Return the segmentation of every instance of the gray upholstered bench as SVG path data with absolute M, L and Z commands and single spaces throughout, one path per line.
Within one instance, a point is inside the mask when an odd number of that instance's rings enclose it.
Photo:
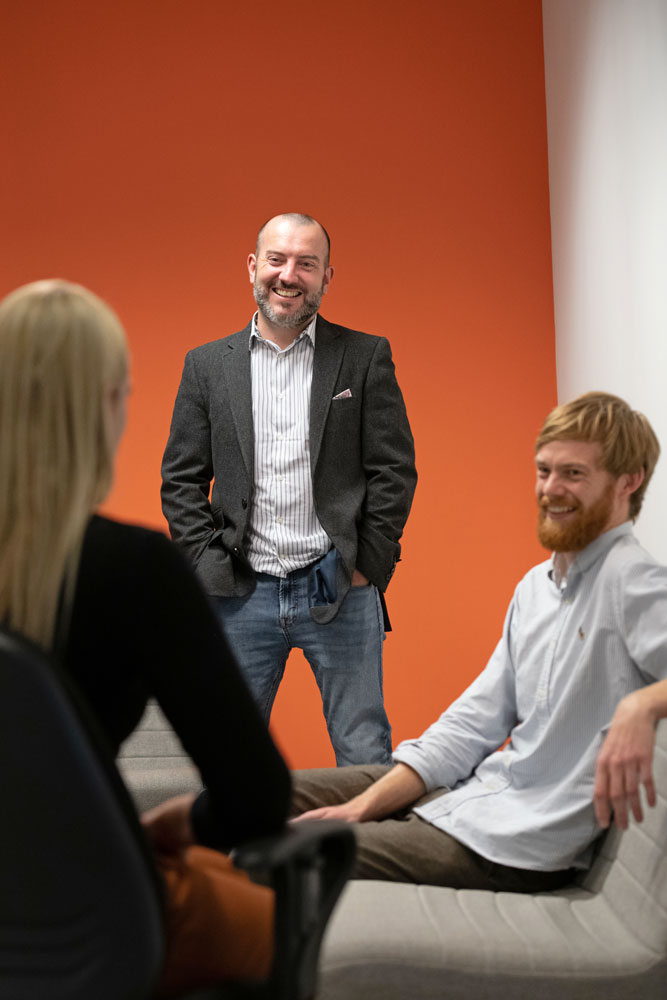
M 182 746 L 157 704 L 150 702 L 138 727 L 123 745 L 118 760 L 118 765 L 137 807 L 140 812 L 156 805 L 173 795 L 201 790 L 201 782 L 199 773 Z
M 572 888 L 533 896 L 375 882 L 356 881 L 349 883 L 327 930 L 321 961 L 320 1000 L 594 1000 L 662 1000 L 667 990 L 667 723 L 661 723 L 654 767 L 659 804 L 623 835 L 614 830 L 607 836 L 591 869 Z
M 371 881 L 353 881 L 348 885 L 329 925 L 322 954 L 319 1000 L 600 1000 L 662 1000 L 667 987 L 667 722 L 660 727 L 654 768 L 659 802 L 642 823 L 621 834 L 614 830 L 606 837 L 592 869 L 570 888 L 551 893 L 527 895 L 449 889 Z M 174 794 L 199 789 L 199 775 L 156 706 L 150 705 L 137 732 L 124 745 L 119 764 L 139 809 L 145 809 Z

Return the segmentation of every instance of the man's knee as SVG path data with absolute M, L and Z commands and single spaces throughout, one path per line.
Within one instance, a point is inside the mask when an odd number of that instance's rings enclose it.
M 293 789 L 290 815 L 295 816 L 312 809 L 344 803 L 362 792 L 391 769 L 386 765 L 353 765 L 339 768 L 324 768 L 297 770 L 292 772 Z

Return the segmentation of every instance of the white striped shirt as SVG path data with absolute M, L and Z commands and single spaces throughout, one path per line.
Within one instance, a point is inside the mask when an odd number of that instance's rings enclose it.
M 555 870 L 589 865 L 593 840 L 600 832 L 594 816 L 593 790 L 596 759 L 618 702 L 630 692 L 667 676 L 667 570 L 640 547 L 628 522 L 603 534 L 575 557 L 560 585 L 554 578 L 552 561 L 535 566 L 518 585 L 507 615 L 504 635 L 483 673 L 419 739 L 402 742 L 393 755 L 421 775 L 429 791 L 442 787 L 452 788 L 414 811 L 487 859 L 507 865 L 532 870 Z M 509 733 L 511 739 L 504 749 L 497 751 Z
M 316 516 L 313 499 L 309 441 L 309 420 L 316 317 L 288 348 L 282 349 L 260 336 L 254 314 L 249 345 L 251 356 L 252 407 L 254 430 L 254 490 L 250 517 L 247 554 L 254 571 L 283 577 L 316 561 L 331 548 L 331 542 Z

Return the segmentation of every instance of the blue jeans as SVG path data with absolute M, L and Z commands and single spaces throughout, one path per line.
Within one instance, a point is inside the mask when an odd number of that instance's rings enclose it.
M 361 763 L 389 763 L 391 753 L 391 730 L 383 704 L 382 671 L 383 619 L 377 589 L 372 585 L 351 588 L 332 622 L 322 625 L 312 620 L 309 613 L 309 567 L 282 578 L 258 573 L 256 591 L 247 597 L 214 597 L 213 601 L 229 643 L 267 724 L 290 650 L 300 648 L 311 667 L 322 696 L 323 711 L 338 766 Z

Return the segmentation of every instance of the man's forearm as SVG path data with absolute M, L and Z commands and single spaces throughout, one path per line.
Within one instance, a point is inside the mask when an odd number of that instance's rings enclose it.
M 169 478 L 164 474 L 161 496 L 163 513 L 168 524 L 172 540 L 188 552 L 193 559 L 204 549 L 216 528 L 206 486 L 195 481 L 188 483 Z
M 358 822 L 381 819 L 403 808 L 409 806 L 426 793 L 426 786 L 415 770 L 402 762 L 393 767 L 390 771 L 348 804 L 353 808 Z
M 638 689 L 625 696 L 619 704 L 611 724 L 610 730 L 623 723 L 631 723 L 637 727 L 641 725 L 650 725 L 655 727 L 660 719 L 667 717 L 667 680 L 663 680 Z
M 636 692 L 637 698 L 643 708 L 652 718 L 655 724 L 661 719 L 667 717 L 667 680 L 662 680 L 648 686 Z
M 366 493 L 362 515 L 358 525 L 357 568 L 384 591 L 400 555 L 399 541 L 409 514 L 417 479 L 414 444 L 402 395 L 396 379 L 388 341 L 383 339 L 378 343 L 366 381 L 361 432 L 363 468 L 366 480 Z

